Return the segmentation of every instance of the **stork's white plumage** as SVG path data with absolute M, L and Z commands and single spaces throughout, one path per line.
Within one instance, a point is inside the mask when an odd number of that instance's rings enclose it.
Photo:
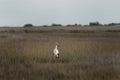
M 58 43 L 56 43 L 56 45 L 53 51 L 54 56 L 57 58 L 59 58 L 59 54 L 58 47 Z

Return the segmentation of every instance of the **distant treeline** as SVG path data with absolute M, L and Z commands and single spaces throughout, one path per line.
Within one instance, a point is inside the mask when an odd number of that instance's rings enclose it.
M 81 26 L 81 27 L 84 26 L 82 27 L 86 26 L 84 27 L 91 26 L 120 26 L 120 23 L 114 23 L 102 24 L 98 22 L 91 22 L 87 25 L 77 24 L 70 24 L 66 25 L 58 24 L 44 25 L 41 26 L 45 27 L 54 26 L 52 27 L 62 26 L 68 26 L 68 27 Z M 25 24 L 24 27 L 34 27 L 36 25 L 30 24 Z

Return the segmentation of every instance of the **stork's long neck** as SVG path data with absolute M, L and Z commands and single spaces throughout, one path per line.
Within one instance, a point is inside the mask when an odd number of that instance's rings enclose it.
M 56 45 L 55 47 L 57 50 L 58 46 L 58 45 Z

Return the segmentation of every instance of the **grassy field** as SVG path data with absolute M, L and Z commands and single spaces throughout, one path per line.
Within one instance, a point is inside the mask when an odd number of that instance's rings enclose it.
M 13 27 L 15 28 L 4 27 L 1 27 L 0 30 L 0 80 L 120 80 L 120 31 L 120 27 L 118 26 L 113 26 L 109 27 L 44 27 L 22 28 Z M 60 57 L 60 61 L 55 63 L 53 63 L 53 49 L 55 46 L 55 42 L 58 42 L 59 44 Z

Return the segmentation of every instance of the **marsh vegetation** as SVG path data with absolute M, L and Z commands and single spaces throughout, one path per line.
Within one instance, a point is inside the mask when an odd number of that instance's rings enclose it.
M 119 33 L 120 28 L 118 27 L 84 27 L 86 28 L 80 27 L 40 27 L 38 28 L 35 27 L 31 28 L 0 28 L 0 80 L 119 80 L 120 78 L 120 31 Z M 61 61 L 57 63 L 52 63 L 53 57 L 53 49 L 55 45 L 55 42 L 58 42 L 60 47 L 58 48 L 60 52 L 60 59 Z

